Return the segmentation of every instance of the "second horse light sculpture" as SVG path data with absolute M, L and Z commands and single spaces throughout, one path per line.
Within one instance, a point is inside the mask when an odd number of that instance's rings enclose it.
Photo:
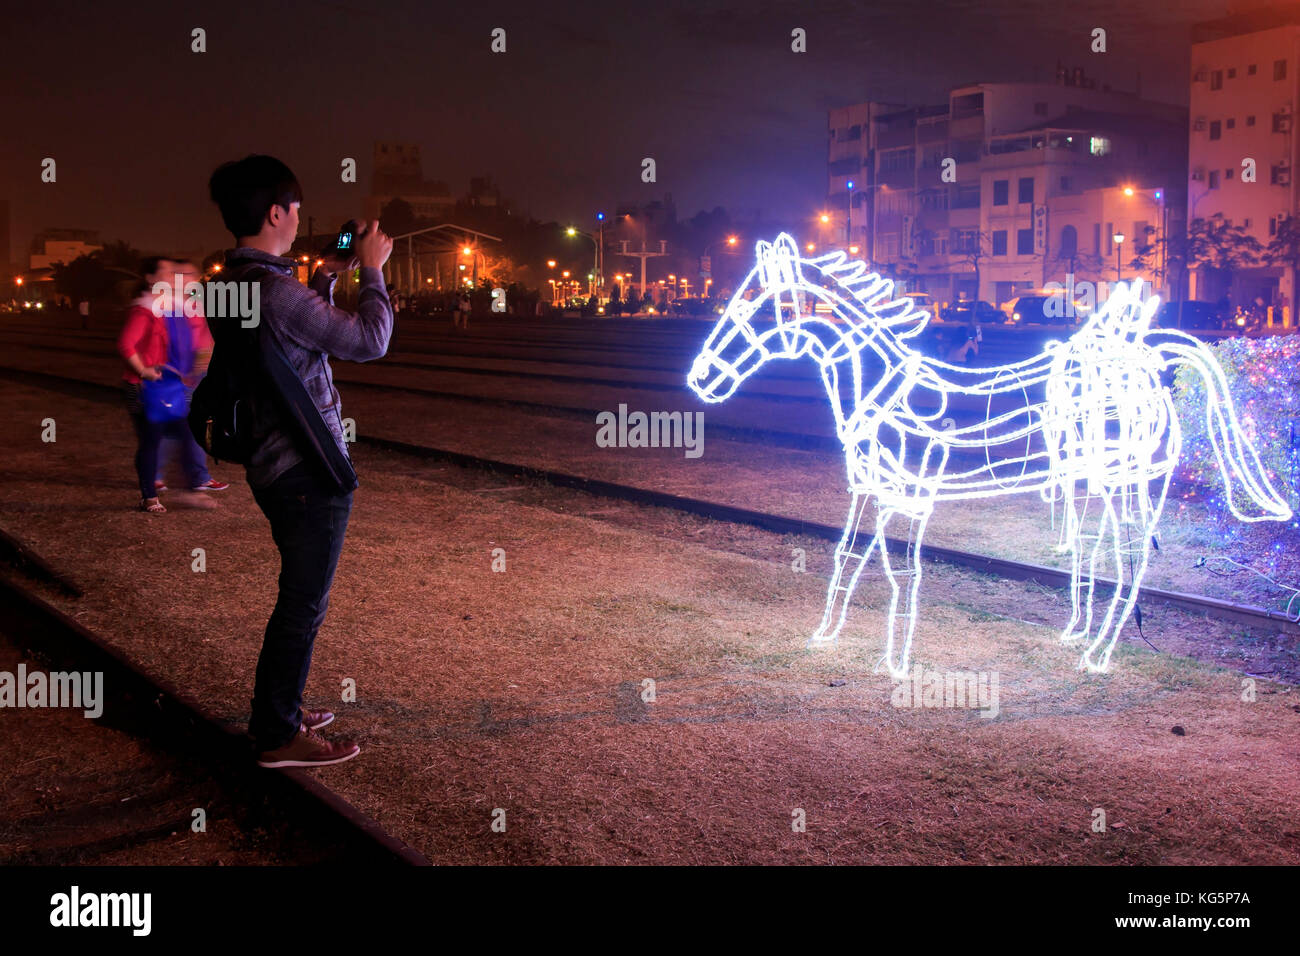
M 1160 376 L 1171 365 L 1186 364 L 1201 374 L 1207 391 L 1207 425 L 1233 514 L 1243 521 L 1288 520 L 1292 511 L 1271 484 L 1252 445 L 1243 434 L 1221 368 L 1206 345 L 1180 332 L 1149 327 L 1159 299 L 1141 299 L 1141 283 L 1117 285 L 1105 303 L 1070 338 L 1021 363 L 972 370 L 928 358 L 908 343 L 930 320 L 910 299 L 893 297 L 893 284 L 840 252 L 804 260 L 790 235 L 781 234 L 774 243 L 757 243 L 757 264 L 728 306 L 689 370 L 689 385 L 704 401 L 722 402 L 768 359 L 810 357 L 818 363 L 845 453 L 851 500 L 820 625 L 810 639 L 811 645 L 835 641 L 843 627 L 858 579 L 873 553 L 877 553 L 891 588 L 884 661 L 895 678 L 907 674 L 922 579 L 920 553 L 926 525 L 937 503 L 1033 491 L 1065 505 L 1062 542 L 1071 554 L 1071 615 L 1061 639 L 1085 643 L 1079 666 L 1090 671 L 1106 670 L 1120 631 L 1135 606 L 1173 471 L 1181 454 L 1181 431 L 1172 397 Z M 1118 583 L 1099 622 L 1092 606 L 1098 567 L 1109 559 Z M 959 428 L 948 416 L 952 400 L 985 402 L 984 420 Z M 897 567 L 884 542 L 892 522 L 907 524 L 906 551 Z M 1241 511 L 1236 490 L 1263 513 Z M 875 505 L 874 527 L 862 527 L 871 501 Z M 1125 557 L 1133 566 L 1125 581 Z

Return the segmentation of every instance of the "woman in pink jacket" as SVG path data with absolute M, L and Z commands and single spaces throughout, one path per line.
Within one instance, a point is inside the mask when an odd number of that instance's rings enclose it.
M 158 477 L 160 444 L 165 437 L 177 440 L 186 479 L 193 491 L 223 491 L 229 484 L 213 479 L 206 469 L 206 457 L 194 439 L 184 419 L 165 423 L 150 422 L 145 414 L 141 397 L 141 380 L 158 381 L 165 365 L 176 369 L 191 391 L 205 372 L 213 343 L 200 309 L 191 308 L 188 317 L 183 302 L 175 302 L 172 291 L 178 279 L 182 287 L 197 278 L 197 271 L 191 263 L 153 256 L 142 263 L 142 281 L 118 339 L 118 351 L 127 366 L 122 385 L 125 403 L 137 436 L 135 463 L 140 492 L 140 510 L 153 514 L 166 513 L 157 495 L 166 488 Z M 169 290 L 157 296 L 153 291 L 154 283 L 165 283 Z

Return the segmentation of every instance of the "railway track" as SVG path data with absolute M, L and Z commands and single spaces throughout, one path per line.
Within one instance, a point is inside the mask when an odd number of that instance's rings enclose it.
M 191 847 L 178 862 L 211 862 L 212 843 L 224 844 L 240 863 L 352 863 L 374 865 L 426 865 L 430 862 L 304 770 L 257 768 L 242 729 L 213 717 L 187 695 L 138 667 L 103 639 L 46 601 L 18 575 L 66 590 L 67 579 L 25 545 L 5 533 L 0 541 L 0 652 L 7 665 L 30 659 L 52 671 L 102 673 L 102 714 L 90 721 L 73 712 L 13 711 L 6 721 L 62 719 L 54 752 L 9 763 L 8 774 L 19 774 L 25 765 L 46 760 L 72 770 L 50 775 L 37 799 L 51 801 L 40 813 L 0 823 L 0 862 L 11 864 L 86 864 L 136 853 L 131 862 L 151 862 L 153 854 L 175 854 L 177 841 L 184 838 Z M 194 812 L 201 807 L 211 838 L 191 836 Z M 17 757 L 29 757 L 38 726 L 28 724 Z M 127 748 L 113 732 L 126 733 L 135 743 Z M 84 771 L 93 760 L 98 772 L 88 776 Z M 11 801 L 24 795 L 8 792 Z
M 841 539 L 841 527 L 560 471 L 376 436 L 358 435 L 357 443 L 399 454 L 515 476 L 610 499 L 668 509 L 717 521 L 748 525 L 779 534 L 805 535 L 834 543 Z M 1219 620 L 1300 635 L 1300 624 L 1281 612 L 1200 595 L 1143 587 L 1138 600 L 1165 605 Z M 921 558 L 1008 579 L 1062 589 L 1069 586 L 1070 574 L 1060 569 L 933 545 L 922 546 Z M 115 403 L 119 400 L 113 387 L 46 373 L 0 367 L 0 376 L 96 401 Z M 1114 588 L 1114 581 L 1099 578 L 1096 583 L 1103 589 Z M 891 538 L 886 540 L 890 548 L 905 548 L 905 543 Z

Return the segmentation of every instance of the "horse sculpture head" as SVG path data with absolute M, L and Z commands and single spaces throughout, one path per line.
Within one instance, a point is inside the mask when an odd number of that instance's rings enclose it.
M 795 358 L 806 345 L 797 331 L 803 319 L 805 285 L 798 249 L 792 237 L 782 232 L 773 243 L 759 241 L 756 245 L 756 265 L 731 300 L 694 362 L 688 377 L 688 385 L 705 401 L 720 402 L 732 395 L 744 380 L 770 358 Z
M 916 309 L 912 298 L 894 296 L 895 283 L 869 270 L 865 262 L 849 259 L 842 250 L 803 260 L 792 237 L 782 232 L 772 244 L 760 240 L 756 246 L 756 265 L 731 301 L 692 365 L 687 384 L 705 401 L 720 402 L 731 396 L 745 379 L 769 359 L 844 353 L 861 349 L 865 342 L 880 336 L 899 346 L 925 329 L 930 313 Z M 843 336 L 850 327 L 854 333 L 850 342 Z M 822 305 L 824 314 L 817 313 L 816 305 Z

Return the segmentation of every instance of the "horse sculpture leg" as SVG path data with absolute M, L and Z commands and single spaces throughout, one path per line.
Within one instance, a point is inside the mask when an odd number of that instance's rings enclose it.
M 824 614 L 820 625 L 809 640 L 809 646 L 836 641 L 844 623 L 860 575 L 878 541 L 878 530 L 864 543 L 865 534 L 860 526 L 869 498 L 868 494 L 853 490 L 844 532 L 835 552 L 835 565 L 828 590 Z
M 1077 482 L 1071 482 L 1063 486 L 1065 506 L 1064 533 L 1071 555 L 1071 616 L 1061 636 L 1062 643 L 1070 643 L 1088 637 L 1092 626 L 1093 604 L 1095 586 L 1093 577 L 1090 573 L 1085 584 L 1083 566 L 1084 528 L 1086 524 L 1091 498 L 1086 489 L 1085 482 L 1083 495 L 1076 494 Z
M 887 623 L 887 638 L 883 661 L 895 679 L 906 677 L 917 617 L 922 570 L 920 557 L 923 534 L 930 515 L 929 511 L 910 515 L 906 549 L 900 568 L 895 568 L 890 558 L 884 540 L 888 523 L 899 511 L 882 507 L 878 514 L 877 531 L 881 538 L 880 551 L 882 564 L 891 588 L 891 598 Z M 901 628 L 902 638 L 897 639 Z
M 1166 473 L 1159 498 L 1153 504 L 1146 486 L 1137 486 L 1120 490 L 1138 501 L 1138 511 L 1127 528 L 1117 522 L 1112 524 L 1112 551 L 1116 568 L 1115 577 L 1117 585 L 1106 616 L 1098 630 L 1097 636 L 1086 649 L 1080 660 L 1080 668 L 1094 672 L 1105 671 L 1122 629 L 1135 608 L 1151 555 L 1153 534 L 1162 511 L 1171 476 Z M 1131 580 L 1125 581 L 1126 572 Z

